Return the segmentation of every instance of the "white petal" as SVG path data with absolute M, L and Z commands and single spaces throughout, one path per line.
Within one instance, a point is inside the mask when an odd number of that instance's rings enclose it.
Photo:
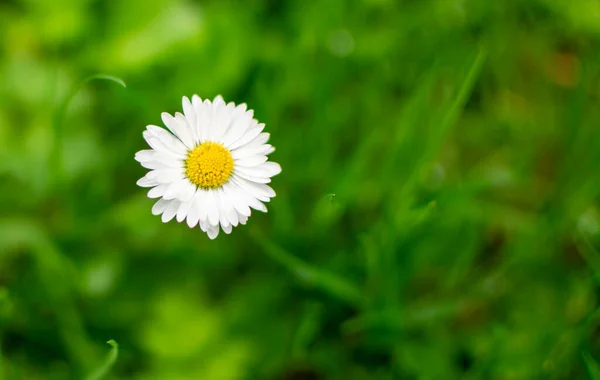
M 164 211 L 161 217 L 161 221 L 162 220 L 164 224 L 173 219 L 173 218 L 176 214 L 180 206 L 181 202 L 177 200 L 172 200 L 171 202 Z
M 205 202 L 205 206 L 207 207 L 207 215 L 208 221 L 210 225 L 214 226 L 219 224 L 219 212 L 216 199 L 215 194 L 213 189 L 209 189 L 207 192 L 208 201 Z
M 181 168 L 183 169 L 185 166 L 185 161 L 181 159 L 166 156 L 158 152 L 155 155 L 156 161 L 160 162 L 170 167 Z
M 266 162 L 268 158 L 266 157 L 268 156 L 260 155 L 253 155 L 255 156 L 251 156 L 239 159 L 235 161 L 235 165 L 246 167 L 252 167 L 260 165 Z
M 182 126 L 182 131 L 180 132 L 181 136 L 177 135 L 182 141 L 189 149 L 193 149 L 197 145 L 195 128 L 182 113 L 176 112 L 174 117 L 180 126 Z
M 230 225 L 221 225 L 222 230 L 227 234 L 230 234 L 231 233 L 233 228 L 232 225 L 228 224 Z
M 196 185 L 192 184 L 186 177 L 185 182 L 186 182 L 184 186 L 183 190 L 180 195 L 179 199 L 184 202 L 187 201 L 193 197 L 196 191 Z
M 181 168 L 185 165 L 183 160 L 157 151 L 153 151 L 152 159 L 141 162 L 142 166 L 147 167 L 164 167 Z
M 192 98 L 192 106 L 196 117 L 195 120 L 195 125 L 193 125 L 196 131 L 197 143 L 199 143 L 202 141 L 201 138 L 202 137 L 200 127 L 200 116 L 201 118 L 200 111 L 202 110 L 203 104 L 202 100 L 199 96 L 195 95 Z
M 213 105 L 217 107 L 225 106 L 225 103 L 223 97 L 221 95 L 217 95 L 213 101 Z
M 234 226 L 237 226 L 239 222 L 238 213 L 235 208 L 229 196 L 222 187 L 215 190 L 219 199 L 220 211 L 223 217 L 227 220 L 226 224 L 230 224 Z
M 261 123 L 248 129 L 244 135 L 239 139 L 233 143 L 229 146 L 227 147 L 231 150 L 233 150 L 246 144 L 253 140 L 256 137 L 261 133 L 265 126 L 265 124 Z
M 193 149 L 195 142 L 191 133 L 190 132 L 190 128 L 185 117 L 181 113 L 177 113 L 175 118 L 168 113 L 164 112 L 161 114 L 161 118 L 166 127 L 171 131 L 174 136 L 178 139 L 189 149 Z
M 168 168 L 164 169 L 158 169 L 150 171 L 145 175 L 149 178 L 154 179 L 160 183 L 164 184 L 173 182 L 184 178 L 184 174 L 183 169 Z
M 182 202 L 186 202 L 194 195 L 196 190 L 196 186 L 191 183 L 187 178 L 186 178 L 170 183 L 163 197 L 167 199 L 178 199 Z
M 245 169 L 241 167 L 234 169 L 234 175 L 236 175 L 249 181 L 264 184 L 270 183 L 271 181 L 270 177 L 264 176 L 259 177 L 247 174 L 246 172 L 241 169 Z
M 193 206 L 197 209 L 199 217 L 199 221 L 202 222 L 207 221 L 208 217 L 208 208 L 207 203 L 209 202 L 208 193 L 206 189 L 198 188 L 196 192 L 196 201 Z
M 267 207 L 261 202 L 255 198 L 250 196 L 248 198 L 248 203 L 250 207 L 256 210 L 266 213 L 267 211 Z
M 158 215 L 162 214 L 167 207 L 171 202 L 170 200 L 160 199 L 153 205 L 152 210 L 151 209 L 153 215 Z
M 222 226 L 231 226 L 231 224 L 225 214 L 220 212 L 219 217 L 219 224 Z
M 247 144 L 231 152 L 233 159 L 239 159 L 256 155 L 267 155 L 273 152 L 274 148 L 271 145 L 267 144 L 253 145 Z
M 160 185 L 155 187 L 149 190 L 148 194 L 147 194 L 149 198 L 157 198 L 162 197 L 168 186 L 167 184 L 162 184 Z
M 186 146 L 174 135 L 170 133 L 164 129 L 154 125 L 147 125 L 147 131 L 152 135 L 160 140 L 164 144 L 176 153 L 181 154 L 186 154 L 187 150 Z M 166 115 L 171 116 L 163 112 L 163 115 Z
M 192 104 L 188 98 L 185 95 L 182 99 L 182 106 L 183 112 L 188 123 L 188 127 L 192 130 L 190 130 L 191 134 L 194 138 L 194 145 L 198 143 L 197 128 L 197 116 L 194 108 Z
M 269 202 L 270 198 L 272 198 L 276 195 L 273 189 L 267 185 L 250 181 L 247 180 L 236 175 L 233 175 L 231 179 L 234 182 L 251 195 L 260 200 L 264 202 Z
M 190 199 L 186 201 L 181 203 L 177 211 L 176 218 L 177 222 L 181 223 L 187 217 L 188 213 L 190 210 L 194 200 L 192 196 Z
M 211 102 L 207 99 L 197 107 L 195 107 L 198 119 L 198 131 L 200 142 L 208 141 L 210 135 L 210 131 L 211 123 L 213 115 L 213 110 Z
M 136 184 L 141 187 L 152 187 L 157 186 L 160 184 L 158 182 L 153 179 L 147 178 L 148 177 L 143 177 L 137 181 Z
M 254 197 L 249 194 L 249 193 L 241 191 L 238 195 L 242 197 L 244 202 L 250 207 L 256 210 L 264 212 L 267 212 L 267 209 L 265 205 Z
M 198 189 L 192 198 L 192 202 L 190 208 L 187 213 L 187 216 L 186 221 L 189 227 L 192 228 L 197 224 L 198 224 L 199 218 L 199 213 L 197 203 L 198 199 L 197 195 Z
M 274 162 L 266 162 L 258 166 L 250 167 L 236 167 L 235 170 L 248 176 L 253 177 L 272 177 L 280 173 L 281 169 L 280 165 Z
M 215 118 L 213 121 L 213 133 L 212 137 L 214 141 L 221 141 L 225 134 L 229 128 L 232 120 L 232 116 L 235 110 L 235 107 L 233 103 L 229 103 L 228 105 L 222 106 L 215 110 Z
M 252 119 L 253 111 L 249 112 L 246 111 L 246 104 L 241 104 L 236 107 L 234 103 L 229 103 L 227 106 L 230 114 L 228 126 L 221 142 L 227 138 L 231 138 L 230 133 L 236 133 L 233 130 L 234 121 L 244 117 L 244 115 L 247 115 L 248 125 L 249 125 Z M 230 141 L 231 142 L 235 141 L 235 139 Z
M 258 146 L 267 143 L 270 137 L 270 133 L 262 132 L 252 140 L 244 146 Z
M 238 224 L 237 212 L 234 207 L 229 197 L 222 188 L 215 189 L 216 198 L 218 199 L 219 209 L 220 216 L 219 214 L 220 223 L 222 226 L 227 225 Z
M 200 220 L 199 222 L 199 226 L 202 231 L 205 232 L 207 231 L 209 225 L 208 221 L 204 220 Z
M 221 96 L 217 96 L 212 102 L 211 113 L 211 117 L 210 124 L 208 132 L 208 141 L 219 141 L 222 136 L 223 131 L 222 130 L 223 127 L 221 119 L 224 115 L 225 103 Z
M 236 114 L 246 113 L 247 107 L 246 103 L 240 103 L 236 108 Z
M 155 150 L 143 150 L 136 152 L 135 156 L 135 160 L 139 162 L 151 161 L 155 158 L 154 157 Z
M 170 183 L 168 187 L 163 196 L 163 198 L 168 199 L 179 199 L 180 195 L 183 191 L 187 181 L 187 179 L 182 179 Z
M 141 166 L 148 169 L 152 170 L 157 169 L 165 169 L 171 167 L 164 163 L 156 161 L 146 161 L 141 163 Z
M 228 220 L 225 216 L 220 216 L 220 218 L 219 223 L 222 228 L 225 227 L 231 227 L 231 225 Z
M 269 154 L 267 153 L 261 153 L 265 151 L 270 153 L 275 150 L 271 145 L 265 143 L 268 141 L 269 135 L 268 133 L 260 133 L 255 139 L 237 149 L 240 150 L 246 148 L 259 152 L 261 154 Z
M 180 158 L 175 158 L 173 155 L 165 154 L 155 150 L 142 150 L 144 151 L 136 152 L 135 159 L 142 164 L 150 162 L 157 162 L 163 164 L 167 166 L 178 167 L 183 167 L 183 162 Z
M 144 137 L 149 145 L 155 150 L 162 153 L 170 156 L 177 159 L 185 159 L 186 155 L 185 152 L 182 152 L 171 149 L 171 148 L 158 138 L 152 135 L 147 131 L 143 132 Z
M 248 205 L 244 200 L 243 193 L 245 192 L 238 185 L 230 181 L 224 184 L 222 188 L 229 200 L 233 205 L 236 211 L 241 215 L 246 217 L 251 215 L 251 211 Z M 241 220 L 241 216 L 237 218 Z
M 218 236 L 219 232 L 219 227 L 218 225 L 216 226 L 209 225 L 206 232 L 208 236 L 211 240 L 213 240 Z
M 233 212 L 227 215 L 227 217 L 231 225 L 235 227 L 238 226 L 239 222 L 239 213 L 234 209 L 233 208 Z
M 245 225 L 248 219 L 248 216 L 240 215 L 239 218 L 239 222 L 241 225 Z
M 175 112 L 175 120 L 181 125 L 185 126 L 184 132 L 186 136 L 180 137 L 184 143 L 190 150 L 197 146 L 197 137 L 195 129 L 181 112 Z
M 253 116 L 253 112 L 254 111 L 251 110 L 241 113 L 233 118 L 227 132 L 223 137 L 221 141 L 224 146 L 228 148 L 233 143 L 240 139 L 246 132 L 250 128 L 255 125 L 252 118 Z
M 274 162 L 266 162 L 259 167 L 256 169 L 263 169 L 271 174 L 270 175 L 270 176 L 274 176 L 280 174 L 281 172 L 281 167 L 278 163 Z

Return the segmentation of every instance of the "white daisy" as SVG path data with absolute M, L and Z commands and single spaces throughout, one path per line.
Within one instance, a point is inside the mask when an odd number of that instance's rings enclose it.
M 191 101 L 183 96 L 183 114 L 177 112 L 174 117 L 167 113 L 162 113 L 162 120 L 171 133 L 161 127 L 149 125 L 143 133 L 144 138 L 152 149 L 137 152 L 134 158 L 150 171 L 136 183 L 142 187 L 150 187 L 148 198 L 159 198 L 151 210 L 154 215 L 162 215 L 162 221 L 166 223 L 175 217 L 178 222 L 185 220 L 191 229 L 197 225 L 212 239 L 216 238 L 221 228 L 228 235 L 237 224 L 245 224 L 253 209 L 266 213 L 267 209 L 263 202 L 268 202 L 276 194 L 268 184 L 272 177 L 282 172 L 279 164 L 267 161 L 267 155 L 273 152 L 274 148 L 268 144 L 269 134 L 262 132 L 265 125 L 253 118 L 253 113 L 244 103 L 236 107 L 234 103 L 226 104 L 220 95 L 212 101 L 201 99 L 195 94 Z

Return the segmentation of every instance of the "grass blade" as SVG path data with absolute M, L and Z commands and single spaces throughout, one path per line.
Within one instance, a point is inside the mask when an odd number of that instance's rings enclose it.
M 51 159 L 52 167 L 54 170 L 54 177 L 56 182 L 60 182 L 60 178 L 62 166 L 61 150 L 62 148 L 64 136 L 64 117 L 71 102 L 75 95 L 88 83 L 95 80 L 104 80 L 113 82 L 125 88 L 126 88 L 126 83 L 121 79 L 112 75 L 102 74 L 94 74 L 85 78 L 72 87 L 71 91 L 67 95 L 57 109 L 54 115 L 52 124 L 55 141 Z
M 600 380 L 600 366 L 597 361 L 593 358 L 589 352 L 582 352 L 582 356 L 589 374 L 591 379 L 594 380 Z
M 85 379 L 87 380 L 100 380 L 105 378 L 108 374 L 114 365 L 117 359 L 118 355 L 118 346 L 117 342 L 113 340 L 109 340 L 107 343 L 112 347 L 106 358 L 104 363 Z
M 284 266 L 300 280 L 306 284 L 320 288 L 326 291 L 337 298 L 355 306 L 360 305 L 364 303 L 364 294 L 350 282 L 334 273 L 315 267 L 298 258 L 276 244 L 267 239 L 255 229 L 250 231 L 250 235 L 264 250 L 271 258 Z

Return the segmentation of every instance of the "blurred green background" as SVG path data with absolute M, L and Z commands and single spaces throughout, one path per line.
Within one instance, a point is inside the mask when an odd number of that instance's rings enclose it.
M 385 379 L 599 379 L 600 338 L 598 304 L 600 272 L 598 195 L 600 191 L 600 2 L 593 0 L 472 1 L 466 0 L 193 1 L 189 0 L 3 0 L 0 11 L 0 379 L 82 379 L 102 367 L 114 338 L 119 344 L 119 357 L 106 379 Z M 152 200 L 134 183 L 146 172 L 132 157 L 146 146 L 141 134 L 147 124 L 160 124 L 160 112 L 180 112 L 182 95 L 209 98 L 222 94 L 226 101 L 246 102 L 266 128 L 277 151 L 270 157 L 284 168 L 271 184 L 278 194 L 266 214 L 254 213 L 248 224 L 212 242 L 199 230 L 151 216 Z M 100 72 L 126 81 L 127 88 L 100 79 L 85 83 L 65 109 L 65 100 L 82 79 Z

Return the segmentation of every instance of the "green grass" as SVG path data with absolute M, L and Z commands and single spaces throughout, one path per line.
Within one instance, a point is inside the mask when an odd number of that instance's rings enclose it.
M 8 0 L 0 6 L 0 379 L 173 379 L 595 379 L 599 377 L 600 193 L 600 6 L 590 0 L 532 0 L 516 2 L 426 0 L 197 2 L 192 0 L 62 1 Z M 267 129 L 277 150 L 270 157 L 284 168 L 271 184 L 277 193 L 266 214 L 254 213 L 247 224 L 211 242 L 201 231 L 173 222 L 165 224 L 149 213 L 153 203 L 135 183 L 146 171 L 132 158 L 145 144 L 141 134 L 147 124 L 161 124 L 160 113 L 180 111 L 183 94 L 247 103 Z M 111 339 L 120 343 L 118 352 L 105 345 Z

